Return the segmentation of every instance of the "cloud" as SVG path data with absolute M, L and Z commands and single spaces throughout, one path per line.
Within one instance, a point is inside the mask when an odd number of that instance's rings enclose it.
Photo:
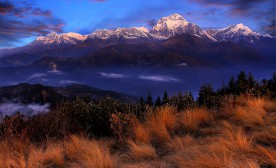
M 34 78 L 39 78 L 47 76 L 47 74 L 43 73 L 35 73 L 29 77 L 28 80 L 30 80 Z
M 45 113 L 49 112 L 49 109 L 50 105 L 48 104 L 41 105 L 37 104 L 32 104 L 26 105 L 18 103 L 13 103 L 10 102 L 6 103 L 0 104 L 0 114 L 3 116 L 11 116 L 18 112 L 19 112 L 25 116 L 32 116 L 41 113 Z
M 182 63 L 176 65 L 178 66 L 188 66 L 188 64 L 184 62 Z
M 258 22 L 259 26 L 261 27 L 260 30 L 265 31 L 265 32 L 270 34 L 275 35 L 275 1 L 269 0 L 188 0 L 191 2 L 195 2 L 200 4 L 206 7 L 216 7 L 218 11 L 219 10 L 226 10 L 231 17 L 248 17 L 254 19 Z M 207 15 L 214 14 L 215 14 L 213 10 L 203 14 Z M 273 21 L 274 18 L 274 23 Z
M 156 75 L 148 76 L 141 75 L 137 78 L 144 80 L 148 80 L 158 82 L 180 82 L 177 78 L 165 76 L 159 75 L 154 76 Z
M 22 43 L 24 40 L 29 39 L 36 36 L 45 35 L 53 31 L 61 33 L 64 25 L 63 21 L 57 18 L 52 15 L 51 11 L 33 7 L 33 5 L 25 2 L 19 1 L 0 1 L 0 24 L 1 22 L 0 31 L 0 48 L 7 47 L 12 47 Z
M 62 71 L 54 69 L 55 70 L 48 71 L 48 73 L 53 74 L 59 75 L 63 75 L 64 73 Z
M 123 78 L 127 77 L 127 76 L 123 74 L 111 73 L 106 73 L 102 72 L 99 74 L 103 77 L 108 78 Z
M 69 84 L 78 84 L 82 83 L 77 81 L 71 80 L 62 80 L 61 79 L 60 84 L 64 85 Z
M 7 1 L 1 2 L 0 0 L 0 14 L 4 14 L 9 12 L 14 8 L 13 4 L 12 4 Z
M 157 20 L 155 19 L 149 19 L 151 20 L 147 20 L 147 22 L 148 26 L 152 27 L 156 25 L 157 24 Z
M 49 10 L 43 10 L 39 8 L 35 8 L 34 10 L 33 8 L 32 15 L 37 16 L 53 17 L 52 16 L 52 12 Z

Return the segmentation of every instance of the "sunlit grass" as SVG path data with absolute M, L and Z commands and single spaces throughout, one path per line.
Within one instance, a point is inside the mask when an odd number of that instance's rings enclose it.
M 0 145 L 0 168 L 13 167 L 26 167 L 30 168 L 43 167 L 97 167 L 101 168 L 122 167 L 134 168 L 155 167 L 194 167 L 219 168 L 223 167 L 232 168 L 247 167 L 251 168 L 268 167 L 272 167 L 276 165 L 276 141 L 275 102 L 260 98 L 248 99 L 240 97 L 237 101 L 234 108 L 228 111 L 224 106 L 217 111 L 213 111 L 203 108 L 188 109 L 184 111 L 176 111 L 175 108 L 166 106 L 155 110 L 151 109 L 144 119 L 139 121 L 133 128 L 132 133 L 122 145 L 117 148 L 115 138 L 108 138 L 93 139 L 78 135 L 72 135 L 62 139 L 53 141 L 49 140 L 40 144 L 31 143 L 27 138 L 8 137 L 1 140 Z M 228 117 L 222 117 L 224 111 Z

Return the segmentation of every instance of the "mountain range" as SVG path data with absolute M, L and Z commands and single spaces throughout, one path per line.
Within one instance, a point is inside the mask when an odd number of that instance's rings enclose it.
M 236 25 L 232 25 L 222 29 L 214 30 L 216 29 L 205 30 L 193 23 L 189 22 L 179 14 L 175 14 L 159 19 L 156 25 L 150 31 L 145 27 L 117 28 L 113 30 L 103 29 L 99 29 L 92 33 L 87 35 L 82 35 L 74 32 L 59 34 L 53 32 L 43 37 L 38 37 L 32 42 L 26 46 L 8 49 L 0 49 L 0 66 L 5 67 L 24 66 L 28 65 L 33 66 L 38 66 L 44 63 L 59 62 L 70 68 L 71 64 L 81 66 L 122 65 L 154 65 L 159 66 L 166 65 L 176 65 L 184 63 L 194 66 L 206 66 L 229 65 L 236 62 L 247 61 L 259 61 L 263 53 L 268 50 L 267 45 L 273 53 L 272 49 L 275 43 L 275 38 L 267 34 L 261 34 L 253 31 L 249 28 L 241 23 Z M 80 62 L 76 64 L 74 62 Z

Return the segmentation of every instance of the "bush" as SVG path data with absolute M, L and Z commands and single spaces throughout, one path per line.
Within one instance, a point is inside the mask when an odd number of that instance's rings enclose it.
M 138 120 L 136 119 L 135 115 L 131 114 L 124 114 L 120 112 L 116 112 L 118 113 L 114 113 L 111 115 L 110 122 L 111 122 L 110 127 L 116 139 L 116 141 L 122 144 L 128 138 L 129 138 L 132 133 L 133 128 L 138 124 Z

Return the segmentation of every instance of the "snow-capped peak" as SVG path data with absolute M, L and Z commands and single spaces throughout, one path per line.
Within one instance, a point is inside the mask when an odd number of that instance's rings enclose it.
M 153 28 L 151 32 L 154 36 L 158 36 L 167 37 L 167 38 L 173 36 L 177 34 L 183 34 L 185 33 L 194 35 L 201 38 L 205 38 L 210 40 L 212 41 L 216 41 L 216 39 L 215 39 L 204 30 L 202 29 L 198 26 L 194 24 L 187 21 L 184 17 L 179 14 L 172 14 L 172 15 L 165 17 L 161 18 Z
M 75 38 L 76 39 L 82 41 L 86 40 L 87 36 L 88 35 L 83 35 L 76 33 L 72 32 L 68 32 L 70 33 L 63 34 L 69 37 Z
M 238 24 L 229 26 L 225 28 L 216 30 L 209 30 L 209 32 L 215 32 L 212 34 L 217 40 L 221 41 L 225 41 L 242 42 L 247 42 L 254 43 L 259 42 L 259 39 L 265 37 L 267 38 L 272 36 L 265 34 L 267 35 L 265 35 L 255 32 L 248 27 L 241 23 Z
M 58 34 L 54 32 L 53 32 L 45 36 L 43 36 L 37 37 L 35 41 L 30 44 L 41 45 L 74 45 L 87 39 L 87 35 L 83 35 L 76 33 L 70 32 L 68 33 Z
M 136 39 L 147 38 L 151 38 L 151 34 L 150 36 L 149 31 L 146 27 L 133 27 L 129 28 L 118 28 L 114 30 L 103 29 L 99 29 L 97 30 L 93 33 L 89 35 L 89 38 L 93 39 L 95 38 L 104 39 L 108 39 L 112 38 L 115 39 L 119 38 L 128 39 Z
M 186 27 L 189 23 L 188 21 L 183 18 L 184 17 L 178 14 L 173 14 L 171 15 L 166 17 L 162 17 L 153 28 L 153 31 L 158 31 L 166 29 L 173 31 L 177 30 L 175 29 Z
M 243 24 L 241 23 L 238 24 L 229 26 L 225 28 L 218 31 L 218 32 L 223 31 L 228 31 L 226 32 L 231 33 L 243 35 L 253 35 L 258 36 L 261 34 L 252 31 L 252 30 Z
M 149 33 L 149 30 L 147 28 L 143 26 L 144 27 L 132 27 L 140 31 L 147 33 Z

